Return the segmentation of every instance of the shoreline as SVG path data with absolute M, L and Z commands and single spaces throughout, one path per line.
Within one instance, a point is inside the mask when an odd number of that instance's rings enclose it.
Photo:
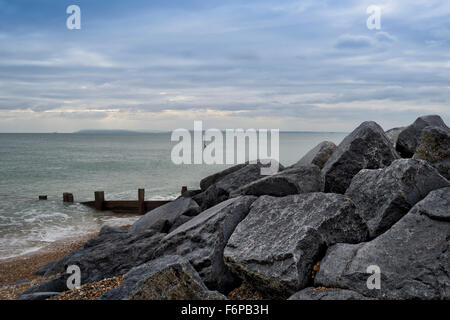
M 40 277 L 33 274 L 36 271 L 44 265 L 50 262 L 58 259 L 70 252 L 80 248 L 89 240 L 96 236 L 99 232 L 93 232 L 81 236 L 64 238 L 51 243 L 36 251 L 24 254 L 16 257 L 12 257 L 0 260 L 0 286 L 14 285 L 18 282 L 26 281 L 30 281 Z
M 82 236 L 65 238 L 54 242 L 36 251 L 15 257 L 0 260 L 0 300 L 18 300 L 20 294 L 29 287 L 36 285 L 52 277 L 53 276 L 46 277 L 38 276 L 33 273 L 47 263 L 58 259 L 70 252 L 81 248 L 89 240 L 96 236 L 99 232 L 94 232 Z

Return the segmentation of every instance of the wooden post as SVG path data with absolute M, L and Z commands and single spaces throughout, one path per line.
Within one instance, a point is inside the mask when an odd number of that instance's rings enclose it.
M 47 195 L 39 195 L 39 200 L 47 200 Z
M 138 196 L 139 214 L 144 214 L 146 213 L 145 202 L 145 189 L 138 189 Z
M 72 203 L 74 202 L 74 198 L 72 193 L 63 193 L 63 202 Z
M 93 194 L 95 194 L 95 209 L 100 211 L 103 210 L 104 204 L 104 199 L 105 199 L 104 195 L 104 191 L 97 191 Z
M 181 194 L 182 196 L 185 192 L 189 191 L 188 190 L 187 186 L 183 186 L 181 190 Z

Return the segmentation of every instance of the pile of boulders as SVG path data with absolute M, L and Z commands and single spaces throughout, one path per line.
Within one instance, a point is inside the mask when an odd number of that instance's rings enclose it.
M 280 165 L 279 173 L 269 176 L 261 176 L 262 163 L 245 163 L 227 169 L 202 180 L 198 191 L 186 193 L 177 199 L 148 213 L 129 228 L 104 227 L 98 236 L 79 249 L 41 268 L 36 274 L 54 277 L 25 291 L 24 297 L 33 298 L 67 290 L 67 266 L 76 265 L 80 268 L 82 284 L 125 275 L 121 286 L 104 294 L 100 299 L 225 299 L 229 293 L 242 285 L 250 288 L 266 299 L 450 299 L 450 140 L 450 130 L 438 115 L 418 118 L 411 126 L 386 132 L 375 122 L 364 122 L 337 146 L 330 142 L 322 142 L 294 165 L 286 168 Z M 372 276 L 378 276 L 378 286 L 369 285 Z

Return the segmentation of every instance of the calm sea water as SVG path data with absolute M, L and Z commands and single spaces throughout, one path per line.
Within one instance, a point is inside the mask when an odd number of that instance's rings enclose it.
M 97 231 L 105 224 L 126 224 L 134 222 L 138 217 L 127 215 L 119 215 L 108 212 L 98 213 L 75 202 L 93 200 L 93 191 L 104 190 L 106 199 L 137 199 L 137 188 L 146 188 L 146 199 L 172 199 L 178 196 L 182 185 L 198 189 L 200 180 L 204 177 L 227 167 L 225 166 L 189 165 L 176 166 L 171 162 L 170 155 L 173 144 L 168 133 L 150 133 L 148 134 L 0 134 L 0 259 L 17 256 L 37 250 L 54 241 L 87 233 Z M 340 143 L 346 134 L 332 133 L 280 133 L 280 162 L 284 165 L 293 164 L 309 150 L 320 142 L 326 140 Z M 62 192 L 70 192 L 74 194 L 75 204 L 63 204 L 62 199 Z M 48 195 L 48 201 L 37 201 L 40 194 Z

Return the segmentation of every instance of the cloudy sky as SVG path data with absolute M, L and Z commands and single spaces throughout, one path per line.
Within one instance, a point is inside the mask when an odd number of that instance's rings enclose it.
M 192 128 L 194 120 L 204 120 L 204 126 L 210 128 L 278 128 L 282 130 L 349 131 L 364 120 L 375 120 L 386 129 L 410 123 L 421 114 L 439 114 L 450 124 L 450 2 L 445 0 L 349 0 L 345 1 L 319 0 L 285 1 L 281 0 L 151 0 L 110 1 L 98 0 L 0 0 L 0 132 L 69 132 L 81 129 L 171 130 L 177 128 Z M 81 7 L 81 30 L 67 30 L 66 25 L 66 8 L 73 3 Z M 367 9 L 371 4 L 381 7 L 381 30 L 369 30 L 366 25 Z

